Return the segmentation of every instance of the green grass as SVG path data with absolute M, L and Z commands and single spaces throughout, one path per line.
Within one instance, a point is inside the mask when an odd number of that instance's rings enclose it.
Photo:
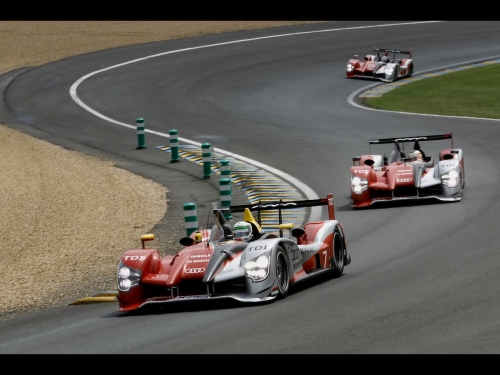
M 500 119 L 500 64 L 495 64 L 483 67 L 476 67 L 466 70 L 449 73 L 440 76 L 427 78 L 407 84 L 392 90 L 377 98 L 365 98 L 362 103 L 373 108 L 396 111 L 443 115 Z

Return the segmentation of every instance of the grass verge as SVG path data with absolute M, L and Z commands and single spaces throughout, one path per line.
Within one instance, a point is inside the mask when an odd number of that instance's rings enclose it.
M 388 92 L 377 98 L 365 98 L 363 104 L 373 108 L 396 111 L 430 114 L 500 119 L 500 63 L 488 66 L 474 68 L 467 70 L 454 72 L 435 77 L 427 78 L 397 88 Z

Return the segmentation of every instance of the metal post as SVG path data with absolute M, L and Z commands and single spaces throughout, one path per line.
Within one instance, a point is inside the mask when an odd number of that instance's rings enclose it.
M 137 118 L 136 121 L 137 136 L 138 144 L 137 149 L 141 149 L 146 148 L 145 139 L 145 128 L 144 119 L 142 118 Z
M 196 208 L 196 204 L 191 202 L 188 202 L 183 205 L 184 214 L 184 218 L 185 228 L 187 236 L 188 236 L 192 233 L 198 229 L 197 217 Z
M 227 210 L 221 210 L 223 214 L 226 219 L 231 219 L 232 215 L 230 211 L 231 201 L 231 185 L 230 187 L 231 180 L 227 178 L 220 179 L 219 184 L 219 185 L 221 208 L 226 208 L 227 206 Z
M 171 163 L 179 162 L 180 160 L 178 152 L 178 131 L 174 129 L 173 129 L 169 131 L 170 138 L 171 158 Z
M 204 143 L 200 146 L 202 147 L 203 169 L 203 177 L 204 179 L 212 177 L 211 162 L 211 147 L 209 143 Z
M 231 173 L 229 164 L 229 160 L 221 160 L 220 163 L 220 170 L 221 178 L 227 178 L 231 180 Z M 232 187 L 230 184 L 231 195 L 233 195 L 232 191 Z

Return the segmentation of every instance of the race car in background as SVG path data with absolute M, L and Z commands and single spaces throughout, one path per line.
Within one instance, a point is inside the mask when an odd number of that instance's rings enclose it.
M 411 200 L 434 199 L 447 202 L 460 201 L 465 187 L 464 174 L 464 157 L 462 149 L 454 148 L 452 133 L 447 134 L 390 138 L 369 140 L 369 145 L 393 144 L 393 150 L 388 154 L 370 154 L 352 157 L 353 165 L 350 169 L 350 185 L 351 207 L 356 208 L 366 207 L 378 203 L 400 200 Z M 440 150 L 436 161 L 432 156 L 427 156 L 420 146 L 421 142 L 444 140 L 451 140 L 451 147 Z M 422 155 L 422 160 L 417 162 L 410 162 L 405 148 L 407 143 L 413 144 L 413 150 L 418 150 Z
M 379 80 L 386 82 L 393 82 L 401 78 L 413 76 L 414 66 L 412 56 L 412 51 L 406 51 L 387 49 L 374 48 L 375 54 L 366 55 L 363 60 L 359 60 L 357 54 L 347 63 L 346 78 L 363 78 Z M 383 59 L 380 55 L 381 51 L 384 55 L 387 51 L 389 61 L 383 61 Z M 407 58 L 397 58 L 396 54 L 409 55 Z
M 121 255 L 117 272 L 119 312 L 133 311 L 147 305 L 162 304 L 186 300 L 204 300 L 231 299 L 243 302 L 261 302 L 286 297 L 292 285 L 321 275 L 328 275 L 333 278 L 340 277 L 351 260 L 347 252 L 345 233 L 341 223 L 335 219 L 332 193 L 325 198 L 313 200 L 281 201 L 229 207 L 231 213 L 243 212 L 243 220 L 253 228 L 253 237 L 249 240 L 235 239 L 232 227 L 223 214 L 227 207 L 219 208 L 217 203 L 212 204 L 213 224 L 210 230 L 202 228 L 179 240 L 184 248 L 174 255 L 161 256 L 158 250 L 145 248 L 145 241 L 155 240 L 153 234 L 141 235 L 142 249 L 130 249 Z M 305 223 L 304 227 L 293 228 L 293 224 L 281 223 L 281 210 L 318 206 L 328 206 L 328 220 Z M 261 211 L 279 210 L 279 234 L 263 231 L 260 222 Z M 258 221 L 254 219 L 251 211 L 257 211 Z M 288 236 L 282 235 L 288 229 Z

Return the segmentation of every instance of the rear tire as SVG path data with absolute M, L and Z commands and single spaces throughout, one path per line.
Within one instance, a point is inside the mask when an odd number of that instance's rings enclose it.
M 332 242 L 333 244 L 333 258 L 329 261 L 332 269 L 331 274 L 332 278 L 336 278 L 340 277 L 343 273 L 346 259 L 347 255 L 343 240 L 341 234 L 340 230 L 337 226 L 334 231 L 334 237 Z
M 278 297 L 282 299 L 286 298 L 289 291 L 290 281 L 288 264 L 288 260 L 284 251 L 279 245 L 276 255 L 275 266 L 276 276 L 278 283 Z

